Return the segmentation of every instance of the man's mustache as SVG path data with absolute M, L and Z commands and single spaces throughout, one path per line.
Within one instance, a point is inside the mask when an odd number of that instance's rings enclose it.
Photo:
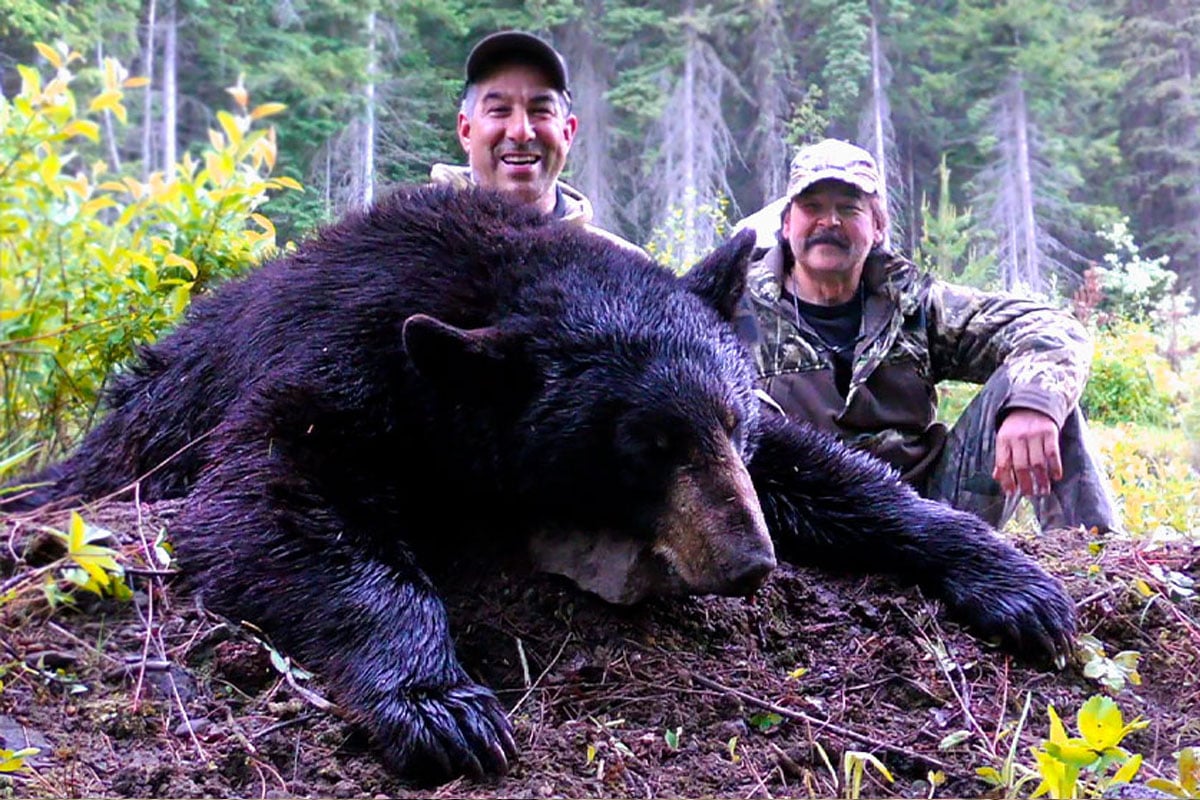
M 805 250 L 818 245 L 830 245 L 838 247 L 845 250 L 849 249 L 850 244 L 844 237 L 832 231 L 821 231 L 805 239 L 804 244 Z

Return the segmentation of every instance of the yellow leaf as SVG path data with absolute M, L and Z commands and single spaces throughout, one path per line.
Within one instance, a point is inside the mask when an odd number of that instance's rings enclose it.
M 217 119 L 221 127 L 229 141 L 236 146 L 241 143 L 243 135 L 243 131 L 238 121 L 233 115 L 226 111 L 217 111 Z
M 59 54 L 55 49 L 44 43 L 40 42 L 35 42 L 34 46 L 41 55 L 57 70 L 60 70 L 65 66 Z
M 209 129 L 208 132 L 209 141 L 211 146 L 214 150 L 222 150 L 226 144 L 224 137 L 217 131 L 213 129 Z
M 244 108 L 248 105 L 248 93 L 242 85 L 239 78 L 239 84 L 225 89 L 233 98 L 239 107 Z
M 257 213 L 251 213 L 250 218 L 262 228 L 270 237 L 274 237 L 276 234 L 276 230 L 274 225 L 268 218 L 261 214 Z
M 70 517 L 67 536 L 67 543 L 68 553 L 72 555 L 80 550 L 86 542 L 86 524 L 81 516 L 78 512 L 72 511 Z
M 303 186 L 293 178 L 285 176 L 281 176 L 272 179 L 272 183 L 276 184 L 281 187 L 299 191 L 304 191 Z
M 27 747 L 16 751 L 0 749 L 0 773 L 12 773 L 25 768 L 24 760 L 39 753 L 41 749 L 34 747 Z
M 252 120 L 257 120 L 280 113 L 287 108 L 286 104 L 275 102 L 260 104 L 249 113 Z
M 1065 728 L 1053 705 L 1051 703 L 1048 707 L 1048 711 L 1050 727 L 1050 734 L 1049 741 L 1056 743 L 1065 743 L 1067 739 Z
M 18 64 L 17 69 L 22 79 L 22 85 L 20 93 L 34 101 L 39 100 L 41 93 L 41 78 L 39 73 L 31 67 Z
M 117 90 L 106 90 L 93 99 L 89 105 L 89 110 L 94 112 L 100 110 L 113 110 L 121 105 L 122 93 Z
M 166 267 L 176 266 L 185 268 L 194 279 L 198 276 L 198 268 L 192 260 L 171 252 L 166 255 L 162 263 Z
M 145 186 L 139 181 L 130 177 L 125 177 L 124 182 L 127 189 L 135 200 L 139 200 L 145 195 Z
M 1079 730 L 1090 747 L 1097 751 L 1103 751 L 1118 745 L 1127 733 L 1145 727 L 1149 722 L 1136 720 L 1128 725 L 1124 723 L 1122 714 L 1116 703 L 1110 698 L 1094 694 L 1080 709 L 1077 722 Z
M 1185 747 L 1178 753 L 1179 782 L 1191 797 L 1200 794 L 1200 747 Z
M 1110 785 L 1121 783 L 1128 783 L 1132 781 L 1141 765 L 1143 760 L 1142 755 L 1137 754 L 1124 763 L 1124 764 L 1113 777 L 1110 782 Z
M 1098 760 L 1099 756 L 1098 752 L 1090 747 L 1087 742 L 1081 739 L 1070 739 L 1063 743 L 1045 742 L 1045 750 L 1048 755 L 1065 765 L 1078 768 L 1086 767 Z
M 82 136 L 89 139 L 94 142 L 99 140 L 99 127 L 95 122 L 88 120 L 74 120 L 62 129 L 62 134 L 67 137 Z
M 1144 579 L 1138 578 L 1133 582 L 1136 589 L 1143 597 L 1148 598 L 1152 596 L 1154 592 Z
M 150 78 L 143 76 L 138 76 L 134 77 L 130 77 L 121 83 L 124 88 L 140 88 L 149 85 L 151 82 Z

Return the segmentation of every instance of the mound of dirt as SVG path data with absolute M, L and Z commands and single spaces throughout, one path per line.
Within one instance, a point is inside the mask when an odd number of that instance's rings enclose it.
M 865 764 L 862 795 L 903 797 L 1004 796 L 977 775 L 977 768 L 1033 764 L 1028 748 L 1048 736 L 1047 705 L 1052 703 L 1071 727 L 1075 710 L 1101 687 L 1083 674 L 1083 660 L 1058 672 L 1014 661 L 946 621 L 935 603 L 884 579 L 841 576 L 783 565 L 753 599 L 692 598 L 655 601 L 633 609 L 616 609 L 549 576 L 534 575 L 495 557 L 460 558 L 431 569 L 447 600 L 461 660 L 474 677 L 493 688 L 510 711 L 522 753 L 507 778 L 486 782 L 456 781 L 432 791 L 401 783 L 383 769 L 364 734 L 330 707 L 320 680 L 270 651 L 249 627 L 204 613 L 147 555 L 177 506 L 111 505 L 87 513 L 89 522 L 115 532 L 113 547 L 126 554 L 133 600 L 100 600 L 77 590 L 75 605 L 50 608 L 41 584 L 58 576 L 52 541 L 38 532 L 44 523 L 63 529 L 66 519 L 8 519 L 0 567 L 0 750 L 39 749 L 18 772 L 0 775 L 0 793 L 29 797 L 699 797 L 846 796 L 843 766 L 867 752 L 885 765 L 893 781 Z M 1194 546 L 1153 546 L 1120 540 L 1097 542 L 1080 531 L 1061 531 L 1019 542 L 1064 579 L 1079 608 L 1082 631 L 1102 641 L 1109 657 L 1123 650 L 1140 651 L 1141 686 L 1129 681 L 1114 695 L 1126 716 L 1150 720 L 1123 744 L 1145 757 L 1142 775 L 1174 774 L 1173 750 L 1200 742 L 1200 636 L 1191 599 L 1170 592 L 1172 579 L 1200 574 L 1200 554 Z M 1030 774 L 1018 766 L 1009 783 Z

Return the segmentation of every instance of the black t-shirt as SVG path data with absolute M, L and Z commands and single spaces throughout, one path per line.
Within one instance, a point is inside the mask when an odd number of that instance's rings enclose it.
M 802 318 L 818 335 L 826 351 L 830 353 L 834 364 L 835 384 L 843 397 L 847 394 L 852 370 L 855 346 L 859 340 L 863 309 L 863 294 L 861 286 L 859 292 L 847 303 L 829 306 L 809 303 L 796 297 L 784 288 L 783 297 L 791 300 L 798 316 Z

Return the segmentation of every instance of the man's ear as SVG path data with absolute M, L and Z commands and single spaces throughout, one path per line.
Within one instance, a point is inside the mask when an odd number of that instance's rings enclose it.
M 532 370 L 525 357 L 520 336 L 493 326 L 475 329 L 458 328 L 428 315 L 418 314 L 405 319 L 402 329 L 402 341 L 410 362 L 416 371 L 440 389 L 465 402 L 493 402 L 503 396 L 513 397 L 532 382 Z
M 460 111 L 457 118 L 457 124 L 456 128 L 461 147 L 465 152 L 469 152 L 471 126 L 469 118 Z
M 746 286 L 747 268 L 750 254 L 754 246 L 756 235 L 752 229 L 746 228 L 713 251 L 688 271 L 682 279 L 686 288 L 701 298 L 706 304 L 715 309 L 724 320 L 731 321 Z

